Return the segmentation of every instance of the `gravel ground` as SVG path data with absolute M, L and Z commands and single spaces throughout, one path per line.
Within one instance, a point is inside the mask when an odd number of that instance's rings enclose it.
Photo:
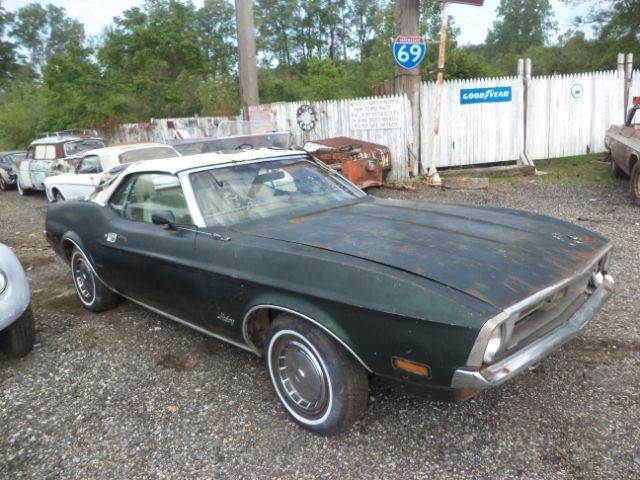
M 640 209 L 630 206 L 626 188 L 545 185 L 534 182 L 523 185 L 495 185 L 485 192 L 443 192 L 420 187 L 417 192 L 377 191 L 376 196 L 493 205 L 531 210 L 577 222 L 614 240 L 617 253 L 614 266 L 618 292 L 581 336 L 544 361 L 537 369 L 470 401 L 456 404 L 412 397 L 374 382 L 367 414 L 351 431 L 337 438 L 322 438 L 306 432 L 289 421 L 271 388 L 262 361 L 245 352 L 172 323 L 129 303 L 100 316 L 83 310 L 74 294 L 68 268 L 51 252 L 42 235 L 46 201 L 39 195 L 21 198 L 13 192 L 0 194 L 0 240 L 16 250 L 31 279 L 38 345 L 27 358 L 16 361 L 0 358 L 0 478 L 298 478 L 608 478 L 640 478 L 640 311 L 636 291 L 640 281 Z

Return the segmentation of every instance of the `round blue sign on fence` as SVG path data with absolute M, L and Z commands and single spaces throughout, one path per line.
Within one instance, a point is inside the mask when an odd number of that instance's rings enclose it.
M 427 52 L 427 46 L 426 41 L 423 37 L 417 36 L 398 36 L 395 40 L 393 49 L 395 61 L 402 67 L 406 69 L 411 69 L 416 67 L 421 64 L 425 57 Z

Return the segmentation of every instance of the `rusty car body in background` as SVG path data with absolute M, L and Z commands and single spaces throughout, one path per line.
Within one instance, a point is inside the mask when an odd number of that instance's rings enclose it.
M 312 141 L 305 144 L 303 149 L 317 159 L 340 171 L 349 180 L 361 188 L 381 187 L 391 169 L 391 152 L 386 146 L 348 137 L 336 137 L 326 139 Z
M 105 141 L 99 138 L 96 131 L 67 131 L 54 133 L 33 141 L 28 148 L 26 158 L 14 162 L 17 175 L 16 183 L 19 195 L 24 195 L 33 190 L 41 191 L 45 190 L 44 180 L 49 176 L 72 171 L 77 165 L 80 155 L 86 151 L 106 147 Z
M 630 188 L 632 201 L 638 206 L 640 206 L 640 164 L 638 160 L 640 157 L 640 114 L 636 114 L 640 108 L 640 97 L 635 97 L 633 101 L 635 103 L 628 113 L 625 125 L 618 125 L 610 127 L 606 132 L 605 143 L 610 153 L 611 165 L 612 174 L 617 178 L 630 177 Z

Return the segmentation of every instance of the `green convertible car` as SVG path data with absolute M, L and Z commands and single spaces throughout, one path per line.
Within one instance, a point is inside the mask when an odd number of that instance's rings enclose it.
M 291 417 L 305 428 L 328 435 L 343 430 L 361 415 L 368 401 L 368 383 L 371 376 L 400 382 L 418 391 L 438 390 L 463 399 L 513 378 L 578 334 L 610 296 L 614 284 L 609 272 L 611 244 L 597 234 L 555 219 L 506 209 L 383 200 L 370 197 L 323 164 L 298 151 L 259 149 L 225 153 L 215 153 L 133 164 L 87 200 L 52 204 L 47 211 L 46 235 L 55 250 L 69 264 L 80 301 L 89 310 L 100 311 L 115 307 L 123 297 L 170 319 L 264 357 L 275 392 Z

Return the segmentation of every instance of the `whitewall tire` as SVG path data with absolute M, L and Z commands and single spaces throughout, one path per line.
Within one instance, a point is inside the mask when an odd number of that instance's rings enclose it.
M 342 346 L 338 344 L 315 326 L 290 314 L 280 314 L 274 321 L 269 330 L 266 361 L 270 379 L 278 397 L 293 420 L 304 428 L 323 435 L 335 434 L 345 430 L 363 414 L 368 400 L 368 374 Z

